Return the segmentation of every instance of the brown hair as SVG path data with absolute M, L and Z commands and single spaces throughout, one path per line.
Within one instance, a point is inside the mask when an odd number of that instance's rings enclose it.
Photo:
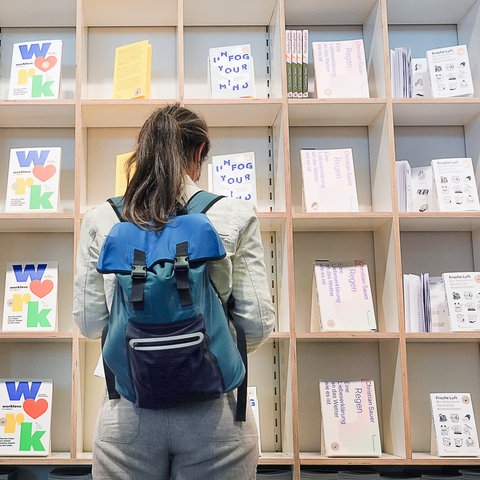
M 210 148 L 207 123 L 195 113 L 184 107 L 176 104 L 155 110 L 146 121 L 139 132 L 136 150 L 126 164 L 127 184 L 124 200 L 123 216 L 125 220 L 130 221 L 143 228 L 156 230 L 160 230 L 166 223 L 169 217 L 175 214 L 181 196 L 184 190 L 187 169 L 198 148 L 203 144 L 202 155 L 202 162 L 207 155 Z

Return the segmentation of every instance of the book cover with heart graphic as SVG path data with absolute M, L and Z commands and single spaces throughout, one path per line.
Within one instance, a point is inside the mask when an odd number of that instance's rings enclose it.
M 51 448 L 51 425 L 53 381 L 44 379 L 0 379 L 0 456 L 46 456 L 50 454 Z
M 6 194 L 5 212 L 59 212 L 60 202 L 59 192 L 61 165 L 61 147 L 30 147 L 28 148 L 11 148 L 10 155 Z
M 42 100 L 55 99 L 59 98 L 61 83 L 61 73 L 62 51 L 63 45 L 62 40 L 46 40 L 17 43 L 13 44 L 13 49 L 9 90 L 8 95 L 8 99 L 13 100 L 23 100 L 38 99 Z
M 48 332 L 57 330 L 57 301 L 58 279 L 58 261 L 46 261 L 44 262 L 7 262 L 6 269 L 3 322 L 2 331 L 19 332 Z

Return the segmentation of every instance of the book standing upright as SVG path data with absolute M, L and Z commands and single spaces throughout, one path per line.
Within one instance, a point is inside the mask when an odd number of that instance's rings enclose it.
M 62 54 L 63 44 L 62 40 L 49 40 L 15 43 L 13 47 L 8 98 L 10 100 L 40 100 L 59 99 L 61 84 L 61 74 Z
M 57 260 L 43 262 L 9 262 L 6 267 L 3 318 L 2 331 L 19 332 L 41 332 L 56 331 L 57 319 L 58 264 Z
M 152 48 L 147 39 L 143 41 L 132 43 L 115 48 L 114 65 L 113 88 L 113 99 L 148 99 L 150 95 Z
M 317 98 L 370 98 L 365 56 L 363 38 L 354 40 L 323 42 L 312 42 L 312 56 L 314 65 L 315 79 L 315 90 Z
M 53 384 L 52 380 L 14 379 L 0 379 L 0 410 L 3 420 L 0 424 L 0 456 L 46 456 L 50 454 L 50 449 Z
M 253 59 L 250 44 L 239 45 L 209 48 L 208 66 L 210 91 L 211 98 L 255 98 L 255 80 Z
M 374 381 L 369 379 L 340 381 L 335 380 L 323 381 L 319 382 L 321 408 L 323 448 L 326 456 L 333 457 L 380 456 L 382 452 Z
M 15 148 L 10 150 L 10 157 L 7 184 L 5 208 L 5 212 L 55 212 L 59 210 L 59 194 L 61 151 L 61 147 L 40 147 L 36 148 Z
M 476 456 L 480 455 L 480 451 L 472 400 L 470 393 L 430 393 L 430 403 L 432 419 L 431 451 L 432 455 L 445 456 Z

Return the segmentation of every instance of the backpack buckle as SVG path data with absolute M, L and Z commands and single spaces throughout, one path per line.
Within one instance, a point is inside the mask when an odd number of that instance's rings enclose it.
M 134 279 L 142 279 L 146 278 L 146 266 L 144 265 L 139 265 L 133 264 L 132 266 L 131 273 L 131 277 Z
M 174 261 L 174 269 L 177 270 L 185 270 L 189 269 L 189 261 L 188 256 L 182 256 L 175 256 Z

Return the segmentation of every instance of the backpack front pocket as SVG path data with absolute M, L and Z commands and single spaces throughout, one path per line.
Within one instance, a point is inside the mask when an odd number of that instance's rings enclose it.
M 208 348 L 209 338 L 205 331 L 205 323 L 201 314 L 196 317 L 178 322 L 163 324 L 145 324 L 129 321 L 126 327 L 126 340 L 130 373 L 137 400 L 136 405 L 143 408 L 166 408 L 190 401 L 204 400 L 219 397 L 224 390 L 223 379 L 215 357 Z

